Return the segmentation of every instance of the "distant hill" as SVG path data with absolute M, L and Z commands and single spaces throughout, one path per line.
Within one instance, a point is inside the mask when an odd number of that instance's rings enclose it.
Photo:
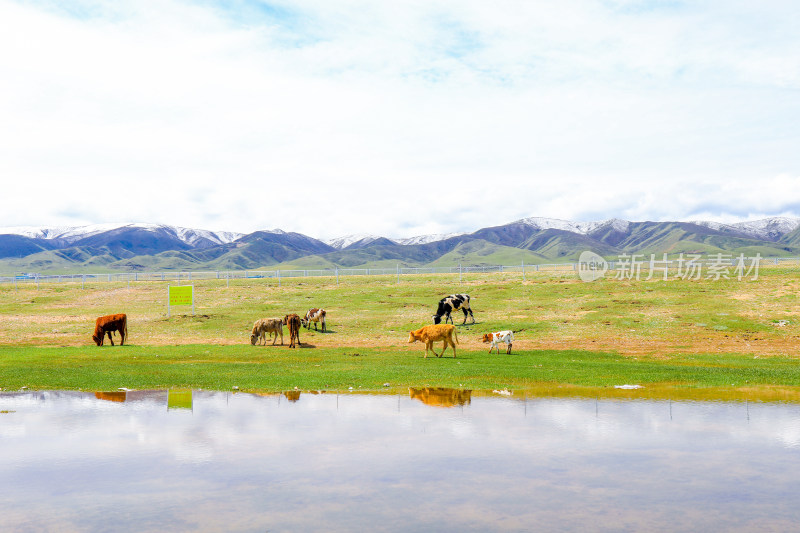
M 532 217 L 463 234 L 435 235 L 396 239 L 364 234 L 347 236 L 325 242 L 302 234 L 273 229 L 247 234 L 201 230 L 154 224 L 124 224 L 61 228 L 0 228 L 0 273 L 29 272 L 65 272 L 193 270 L 232 270 L 270 268 L 375 268 L 389 265 L 416 266 L 434 265 L 439 266 L 539 263 L 575 261 L 582 251 L 589 250 L 608 258 L 626 254 L 660 254 L 695 253 L 776 256 L 800 255 L 800 219 L 781 217 L 731 224 L 704 221 L 682 222 L 634 222 L 617 219 L 593 222 L 576 222 Z

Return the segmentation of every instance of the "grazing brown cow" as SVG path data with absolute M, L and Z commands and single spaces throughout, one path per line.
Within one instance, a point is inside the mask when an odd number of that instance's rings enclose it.
M 415 331 L 410 331 L 409 339 L 409 343 L 420 341 L 425 343 L 426 347 L 425 358 L 427 358 L 428 350 L 432 351 L 437 357 L 442 357 L 448 345 L 452 346 L 455 359 L 456 357 L 456 344 L 458 341 L 454 326 L 449 324 L 438 324 L 436 325 L 427 325 Z M 441 354 L 437 354 L 433 348 L 433 342 L 443 340 L 443 349 Z M 455 335 L 455 343 L 453 338 Z
M 290 335 L 290 343 L 289 347 L 293 348 L 300 345 L 299 332 L 301 324 L 301 320 L 298 314 L 287 314 L 283 320 L 283 324 L 288 326 Z M 295 346 L 295 339 L 297 343 Z
M 269 333 L 270 339 L 274 333 L 274 337 L 273 344 L 274 346 L 279 334 L 281 339 L 281 345 L 283 345 L 283 321 L 279 318 L 263 318 L 255 321 L 250 338 L 251 345 L 261 344 L 262 339 L 265 346 L 267 341 L 266 337 Z
M 92 337 L 98 347 L 104 345 L 104 336 L 107 334 L 112 346 L 114 345 L 112 336 L 112 332 L 118 331 L 120 335 L 120 345 L 124 345 L 125 339 L 128 333 L 127 328 L 127 317 L 125 313 L 102 316 L 97 318 L 94 333 Z
M 317 323 L 321 321 L 322 329 L 323 334 L 326 330 L 326 312 L 324 309 L 312 308 L 307 313 L 305 317 L 301 321 L 303 325 L 306 329 L 310 329 L 310 323 L 314 321 L 315 331 L 317 330 Z

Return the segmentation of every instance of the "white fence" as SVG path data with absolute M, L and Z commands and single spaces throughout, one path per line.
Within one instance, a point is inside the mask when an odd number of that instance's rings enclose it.
M 578 263 L 524 264 L 517 265 L 505 265 L 438 267 L 404 267 L 398 266 L 394 268 L 360 268 L 289 270 L 247 270 L 225 271 L 139 272 L 88 274 L 43 275 L 36 273 L 8 276 L 0 276 L 0 284 L 10 284 L 14 286 L 66 283 L 85 283 L 155 281 L 183 282 L 203 280 L 274 279 L 278 284 L 286 278 L 321 277 L 335 278 L 338 283 L 339 277 L 360 276 L 394 276 L 398 278 L 411 275 L 458 274 L 460 278 L 464 275 L 472 273 L 519 273 L 524 280 L 526 273 L 542 272 L 565 273 L 578 270 Z M 786 257 L 764 258 L 758 257 L 759 267 L 769 266 L 800 267 L 800 257 Z M 714 256 L 702 259 L 701 265 L 719 265 L 720 258 Z M 646 271 L 654 265 L 648 260 L 640 260 L 637 266 Z M 613 272 L 623 262 L 619 261 L 608 261 L 609 270 Z M 732 267 L 739 257 L 728 258 Z M 664 269 L 663 261 L 655 260 L 661 264 L 657 268 Z M 676 265 L 678 261 L 667 261 Z M 678 267 L 667 265 L 669 269 Z

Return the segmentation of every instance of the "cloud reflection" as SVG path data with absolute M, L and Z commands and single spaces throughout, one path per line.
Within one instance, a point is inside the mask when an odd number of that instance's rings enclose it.
M 798 493 L 796 448 L 800 439 L 800 407 L 794 404 L 601 400 L 536 398 L 525 400 L 476 396 L 468 391 L 416 390 L 404 395 L 307 394 L 300 393 L 265 395 L 193 391 L 191 409 L 168 409 L 167 391 L 129 391 L 121 403 L 116 395 L 73 392 L 37 392 L 1 395 L 0 436 L 0 475 L 12 488 L 0 502 L 0 529 L 101 529 L 114 522 L 124 529 L 168 528 L 190 530 L 364 529 L 390 531 L 431 528 L 473 531 L 546 529 L 555 530 L 617 530 L 621 523 L 634 530 L 742 529 L 781 526 L 799 517 L 788 495 Z

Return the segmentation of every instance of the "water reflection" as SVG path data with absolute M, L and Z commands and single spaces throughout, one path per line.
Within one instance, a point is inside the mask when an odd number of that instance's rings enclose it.
M 297 390 L 294 390 L 290 391 L 286 391 L 283 393 L 286 398 L 291 402 L 295 402 L 299 400 L 300 399 L 301 391 Z
M 447 388 L 434 388 L 430 387 L 418 388 L 413 388 L 409 387 L 409 394 L 410 398 L 420 400 L 425 404 L 437 407 L 451 407 L 468 405 L 471 401 L 471 390 L 462 390 Z
M 590 531 L 793 531 L 800 525 L 795 495 L 800 493 L 800 405 L 793 403 L 713 402 L 491 397 L 476 392 L 415 389 L 401 395 L 276 394 L 272 395 L 193 391 L 190 408 L 170 408 L 172 391 L 125 391 L 123 403 L 117 393 L 46 392 L 0 393 L 0 476 L 6 488 L 0 502 L 0 531 L 109 531 L 116 530 L 243 531 L 353 530 Z M 447 404 L 461 409 L 440 409 Z
M 126 392 L 115 391 L 113 392 L 95 392 L 95 396 L 97 399 L 110 401 L 115 402 L 126 402 Z

